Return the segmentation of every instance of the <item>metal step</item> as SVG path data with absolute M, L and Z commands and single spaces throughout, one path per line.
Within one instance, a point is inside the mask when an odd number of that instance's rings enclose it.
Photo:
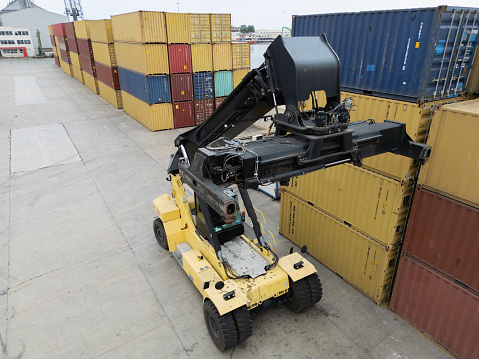
M 181 267 L 182 269 L 183 267 L 183 262 L 182 258 L 183 254 L 192 250 L 192 249 L 187 242 L 184 242 L 177 245 L 177 250 L 173 252 L 172 252 L 174 256 L 177 260 Z

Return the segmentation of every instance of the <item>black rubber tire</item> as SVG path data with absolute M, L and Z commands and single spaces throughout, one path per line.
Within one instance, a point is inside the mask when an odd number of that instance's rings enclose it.
M 247 308 L 244 306 L 234 310 L 232 313 L 235 322 L 237 333 L 237 341 L 238 343 L 242 342 L 252 335 L 253 331 L 253 323 L 252 318 Z
M 319 278 L 317 274 L 318 273 L 316 273 L 309 275 L 306 279 L 310 290 L 311 296 L 311 306 L 315 305 L 317 303 L 321 300 L 322 296 L 322 286 Z
M 311 292 L 306 278 L 303 278 L 295 282 L 290 279 L 289 281 L 290 287 L 288 294 L 288 298 L 285 304 L 292 312 L 297 313 L 302 312 L 310 306 L 312 301 Z
M 160 246 L 165 249 L 168 250 L 168 244 L 166 232 L 164 228 L 163 221 L 162 223 L 161 219 L 158 218 L 154 220 L 153 225 L 153 230 L 157 241 Z
M 227 313 L 221 316 L 220 317 L 218 310 L 210 300 L 206 300 L 203 307 L 203 312 L 206 326 L 207 326 L 209 333 L 215 345 L 222 351 L 230 348 L 236 345 L 237 341 L 237 334 L 235 322 L 232 313 Z

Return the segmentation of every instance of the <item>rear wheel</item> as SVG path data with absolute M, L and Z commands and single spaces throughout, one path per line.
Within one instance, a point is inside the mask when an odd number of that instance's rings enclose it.
M 314 305 L 321 300 L 322 296 L 322 286 L 319 278 L 316 272 L 315 274 L 309 275 L 306 279 L 310 290 L 311 296 L 311 305 Z
M 237 343 L 241 342 L 245 340 L 252 335 L 253 330 L 252 319 L 250 314 L 247 308 L 244 306 L 234 310 L 232 313 L 235 322 L 237 333 Z
M 210 300 L 204 302 L 203 310 L 205 322 L 211 337 L 216 346 L 222 351 L 232 347 L 237 344 L 237 332 L 235 323 L 232 313 L 227 313 L 221 316 L 220 317 L 218 310 Z
M 153 224 L 153 228 L 156 239 L 158 243 L 162 248 L 167 249 L 168 249 L 168 243 L 165 229 L 164 228 L 163 221 L 162 223 L 161 219 L 158 218 L 154 220 Z
M 303 311 L 311 305 L 312 299 L 311 292 L 306 278 L 303 278 L 295 282 L 290 279 L 289 281 L 290 287 L 288 294 L 288 298 L 285 304 L 292 312 L 298 313 Z

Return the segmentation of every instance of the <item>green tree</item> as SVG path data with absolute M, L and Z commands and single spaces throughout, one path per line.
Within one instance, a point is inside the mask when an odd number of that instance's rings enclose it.
M 240 32 L 242 33 L 246 33 L 255 32 L 255 27 L 252 25 L 241 25 L 240 28 Z

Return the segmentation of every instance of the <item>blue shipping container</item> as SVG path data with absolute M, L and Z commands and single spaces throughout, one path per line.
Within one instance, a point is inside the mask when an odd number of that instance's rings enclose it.
M 318 36 L 325 33 L 332 47 L 338 55 L 341 63 L 341 84 L 342 90 L 414 102 L 419 101 L 435 100 L 462 95 L 465 90 L 478 42 L 479 18 L 479 9 L 440 6 L 433 8 L 377 11 L 353 13 L 346 13 L 293 16 L 292 36 Z
M 148 76 L 123 68 L 119 67 L 118 71 L 121 87 L 122 90 L 148 104 L 171 102 L 169 75 L 148 75 Z
M 213 73 L 209 72 L 203 72 L 199 73 L 193 73 L 193 81 L 194 99 L 197 100 L 206 99 L 210 99 L 214 97 L 213 84 Z
M 219 71 L 214 73 L 214 81 L 215 93 L 215 97 L 222 97 L 227 96 L 232 92 L 233 88 L 233 76 L 231 71 Z

